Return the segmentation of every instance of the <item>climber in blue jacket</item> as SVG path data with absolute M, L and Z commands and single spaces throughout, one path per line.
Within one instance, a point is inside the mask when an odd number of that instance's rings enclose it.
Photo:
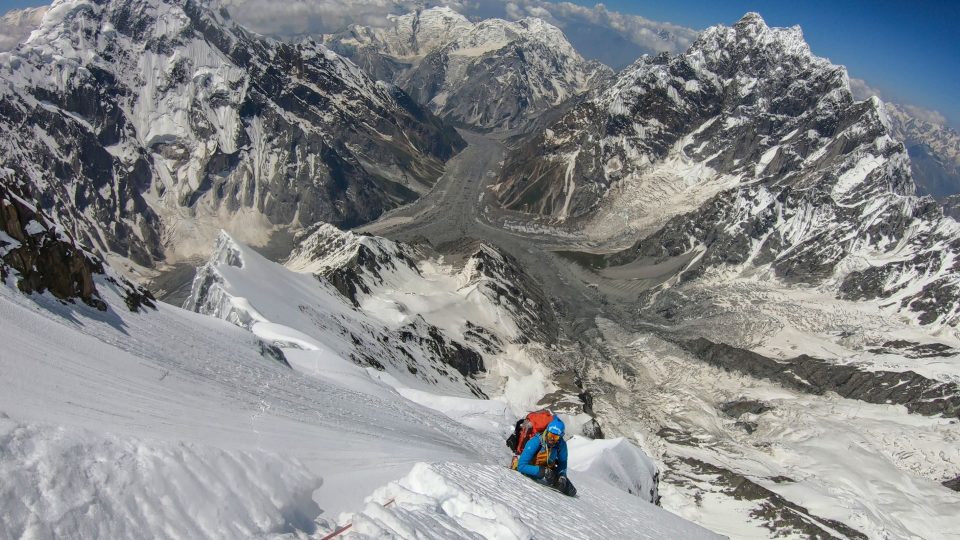
M 525 475 L 557 489 L 563 493 L 572 496 L 576 494 L 576 490 L 566 475 L 568 455 L 567 446 L 563 438 L 565 428 L 564 423 L 556 416 L 539 436 L 532 437 L 525 445 L 517 461 L 517 470 Z

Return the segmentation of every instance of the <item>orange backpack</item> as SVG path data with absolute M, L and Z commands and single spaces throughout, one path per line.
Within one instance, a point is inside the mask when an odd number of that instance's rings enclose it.
M 553 413 L 546 409 L 540 410 L 528 413 L 525 417 L 517 421 L 514 432 L 506 441 L 507 445 L 515 455 L 520 454 L 528 441 L 541 432 L 547 427 L 554 417 Z

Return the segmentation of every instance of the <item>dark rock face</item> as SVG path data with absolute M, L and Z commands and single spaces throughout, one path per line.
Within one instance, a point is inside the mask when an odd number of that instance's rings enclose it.
M 486 243 L 482 243 L 473 253 L 468 263 L 476 275 L 474 279 L 485 278 L 484 284 L 491 296 L 510 310 L 521 331 L 521 342 L 555 343 L 559 333 L 559 325 L 554 314 L 540 285 L 523 270 L 521 264 L 516 259 Z
M 159 3 L 103 1 L 64 6 L 65 17 L 0 63 L 0 76 L 8 88 L 0 105 L 0 130 L 3 152 L 0 161 L 46 212 L 57 215 L 65 227 L 85 245 L 116 253 L 146 266 L 164 258 L 166 244 L 193 239 L 179 232 L 182 219 L 212 219 L 251 210 L 271 226 L 300 227 L 322 220 L 350 227 L 373 219 L 389 208 L 412 200 L 432 185 L 446 160 L 466 144 L 456 133 L 394 86 L 374 82 L 351 63 L 311 41 L 293 45 L 266 41 L 233 24 L 226 16 L 191 0 L 167 0 Z
M 103 261 L 82 248 L 72 237 L 29 202 L 16 192 L 14 186 L 0 185 L 0 278 L 4 281 L 12 277 L 20 291 L 27 294 L 49 292 L 61 300 L 71 302 L 77 299 L 104 312 L 108 308 L 94 283 L 94 275 L 105 273 Z M 127 307 L 133 312 L 146 307 L 155 308 L 154 299 L 149 291 L 121 279 L 110 277 L 106 278 L 122 291 Z
M 288 368 L 292 368 L 291 367 L 282 350 L 277 346 L 258 340 L 259 352 L 265 358 L 275 361 Z
M 909 412 L 933 416 L 941 414 L 945 416 L 960 418 L 960 387 L 953 383 L 932 380 L 913 372 L 866 371 L 850 365 L 839 365 L 805 355 L 788 360 L 778 361 L 750 351 L 700 338 L 694 340 L 679 342 L 681 346 L 704 362 L 729 371 L 735 371 L 755 377 L 767 379 L 797 390 L 819 395 L 831 390 L 844 397 L 879 404 L 898 404 L 906 406 Z
M 960 492 L 960 475 L 956 478 L 943 482 L 944 486 L 955 491 Z
M 435 358 L 452 367 L 465 377 L 472 377 L 485 371 L 482 357 L 474 350 L 452 340 L 448 340 L 436 326 L 428 325 L 426 336 L 419 335 L 410 330 L 401 330 L 400 336 L 402 341 L 407 342 L 416 340 L 424 349 L 432 353 Z
M 733 418 L 738 418 L 746 413 L 758 415 L 773 409 L 770 406 L 762 402 L 754 400 L 740 400 L 738 401 L 732 401 L 722 404 L 720 408 L 723 413 Z
M 899 354 L 911 358 L 951 357 L 960 354 L 958 351 L 947 345 L 939 343 L 931 344 L 923 344 L 905 340 L 892 340 L 884 342 L 879 348 L 870 349 L 870 352 L 878 354 Z

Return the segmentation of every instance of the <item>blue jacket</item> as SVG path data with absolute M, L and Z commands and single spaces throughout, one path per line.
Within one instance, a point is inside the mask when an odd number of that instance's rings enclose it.
M 518 459 L 517 466 L 517 470 L 523 474 L 535 478 L 540 478 L 544 475 L 541 467 L 534 464 L 537 454 L 547 447 L 543 444 L 542 434 L 530 439 L 525 445 Z M 566 472 L 568 456 L 566 442 L 561 438 L 558 443 L 551 447 L 548 459 L 548 464 L 555 464 L 557 474 L 563 476 Z

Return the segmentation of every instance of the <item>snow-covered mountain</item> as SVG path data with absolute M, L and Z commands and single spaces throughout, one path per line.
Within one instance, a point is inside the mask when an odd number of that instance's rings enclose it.
M 352 59 L 378 78 L 395 82 L 419 102 L 424 104 L 439 116 L 464 125 L 485 129 L 523 127 L 540 115 L 570 99 L 583 94 L 613 74 L 608 68 L 594 61 L 587 61 L 573 48 L 559 29 L 537 18 L 526 18 L 513 22 L 497 19 L 489 19 L 473 23 L 448 7 L 437 7 L 392 18 L 390 27 L 382 28 L 352 26 L 343 32 L 325 37 L 324 42 L 334 50 Z
M 749 14 L 732 27 L 709 28 L 685 54 L 642 58 L 595 98 L 581 104 L 521 148 L 506 163 L 497 186 L 500 203 L 509 208 L 550 215 L 598 240 L 640 238 L 631 248 L 603 260 L 604 265 L 621 265 L 640 260 L 675 263 L 681 284 L 717 269 L 756 269 L 786 283 L 827 284 L 840 298 L 883 301 L 884 309 L 913 315 L 922 324 L 958 324 L 960 230 L 933 201 L 916 197 L 905 147 L 891 136 L 889 120 L 879 100 L 854 101 L 845 70 L 811 54 L 798 28 L 770 29 L 757 14 Z
M 218 4 L 176 0 L 103 1 L 57 0 L 26 43 L 0 57 L 0 92 L 3 96 L 2 143 L 7 182 L 17 183 L 84 243 L 144 265 L 206 252 L 222 226 L 250 241 L 264 244 L 275 229 L 308 226 L 320 220 L 348 225 L 369 221 L 386 209 L 415 198 L 431 186 L 446 159 L 462 147 L 461 139 L 396 87 L 373 81 L 351 62 L 312 42 L 289 45 L 261 39 L 235 24 Z
M 551 381 L 553 374 L 547 367 L 548 347 L 555 342 L 557 329 L 551 313 L 543 309 L 544 296 L 538 285 L 520 270 L 514 260 L 485 243 L 455 267 L 417 248 L 384 239 L 344 232 L 324 223 L 305 236 L 283 266 L 270 262 L 223 233 L 209 262 L 198 270 L 186 308 L 230 321 L 255 333 L 264 341 L 282 349 L 322 350 L 363 367 L 374 369 L 409 388 L 467 396 L 504 395 L 524 407 L 549 406 L 568 415 L 571 432 L 598 433 L 597 424 L 580 397 L 572 396 Z M 325 366 L 305 364 L 297 351 L 287 354 L 287 361 L 301 370 L 323 372 Z
M 893 136 L 905 144 L 911 160 L 911 169 L 920 195 L 930 195 L 938 199 L 960 193 L 960 134 L 946 125 L 937 123 L 912 115 L 906 108 L 891 102 L 885 102 L 884 106 L 888 116 Z

